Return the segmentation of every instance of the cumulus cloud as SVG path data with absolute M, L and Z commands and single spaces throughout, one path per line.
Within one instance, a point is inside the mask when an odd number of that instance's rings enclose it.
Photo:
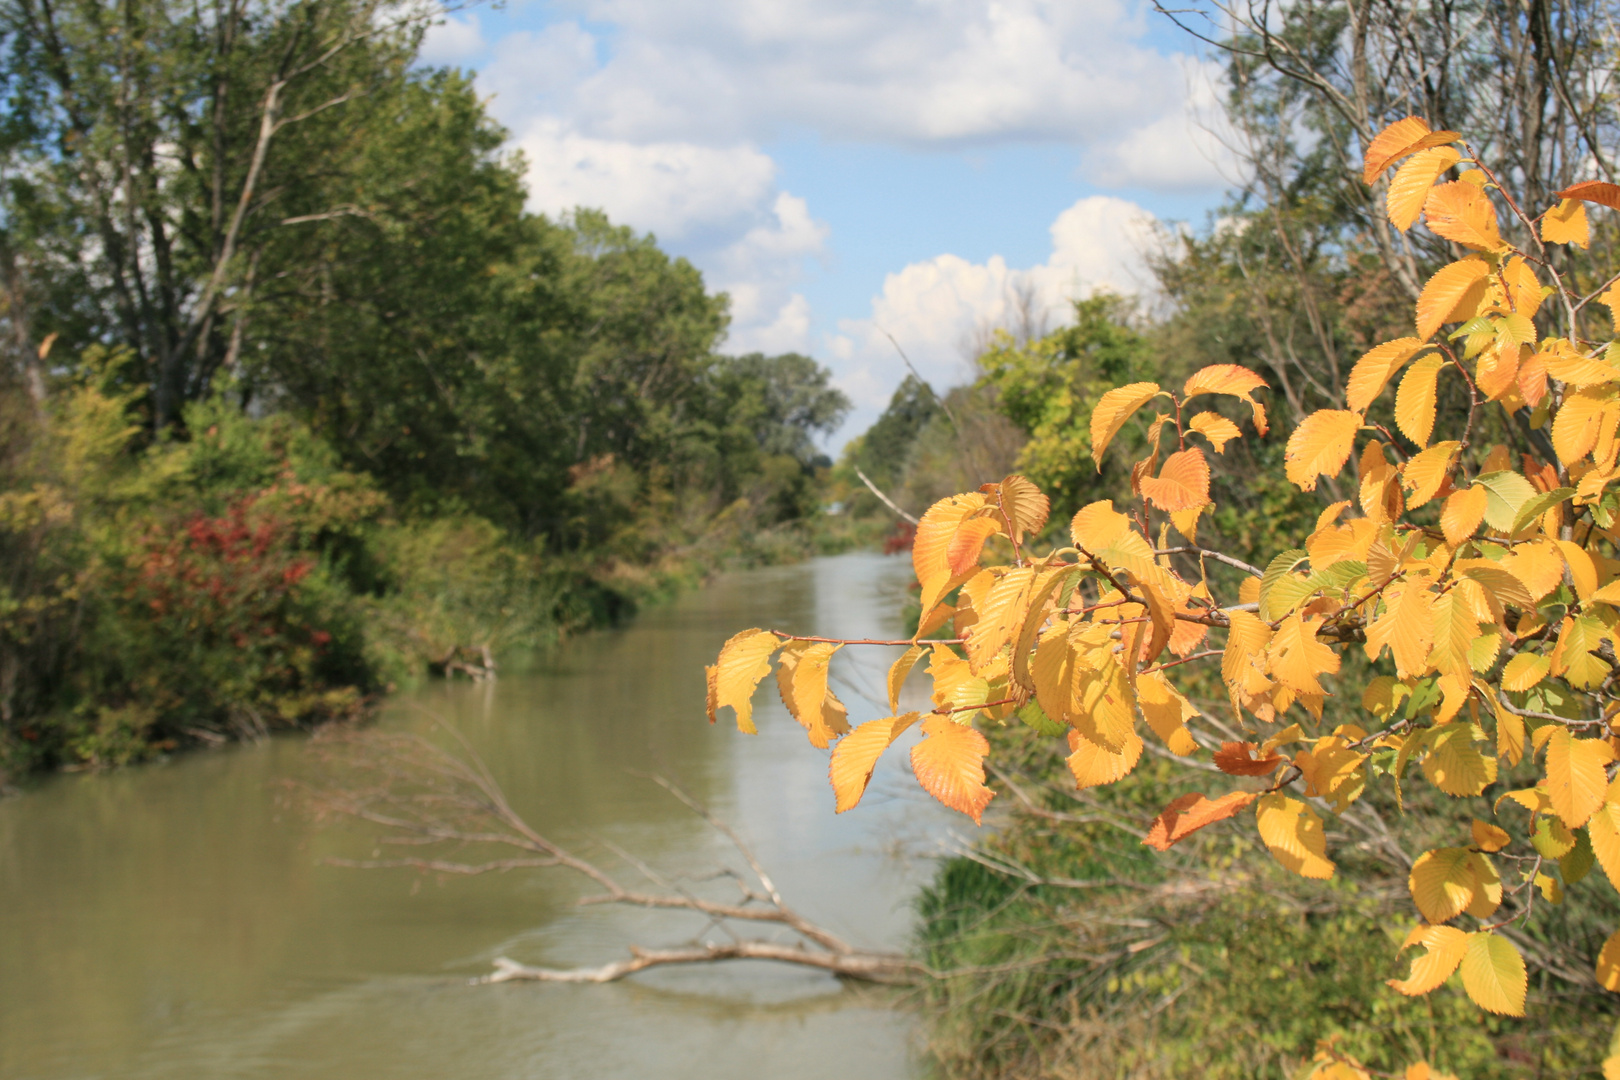
M 1220 103 L 1223 74 L 1219 66 L 1186 57 L 1178 59 L 1186 91 L 1178 106 L 1089 151 L 1085 174 L 1103 187 L 1131 187 L 1165 191 L 1213 189 L 1232 183 L 1238 173 L 1238 162 L 1231 150 L 1233 135 Z
M 427 31 L 418 55 L 421 62 L 433 66 L 448 66 L 464 64 L 478 57 L 487 47 L 477 14 L 468 14 L 464 19 L 446 13 Z
M 829 344 L 839 384 L 858 406 L 850 428 L 857 431 L 879 413 L 906 371 L 901 349 L 922 375 L 941 389 L 971 379 L 974 348 L 990 331 L 1028 318 L 1037 326 L 1059 324 L 1070 301 L 1105 290 L 1145 297 L 1153 285 L 1145 262 L 1160 234 L 1154 217 L 1131 201 L 1105 196 L 1084 197 L 1059 215 L 1050 228 L 1052 250 L 1046 263 L 1022 269 L 1011 268 L 999 255 L 977 264 L 950 254 L 911 264 L 886 278 L 881 294 L 874 297 L 869 318 L 843 320 Z

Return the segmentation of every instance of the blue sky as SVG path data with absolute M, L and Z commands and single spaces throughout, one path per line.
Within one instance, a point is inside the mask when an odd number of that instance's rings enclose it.
M 1214 134 L 1219 75 L 1181 32 L 1133 0 L 900 0 L 880 5 L 850 0 L 517 0 L 500 9 L 477 5 L 448 13 L 425 42 L 424 61 L 475 70 L 480 90 L 527 159 L 531 209 L 556 214 L 577 205 L 596 206 L 696 263 L 710 285 L 734 297 L 729 351 L 806 352 L 827 365 L 856 406 L 833 448 L 874 420 L 906 371 L 887 335 L 941 388 L 967 379 L 974 337 L 1005 321 L 1014 290 L 1030 292 L 1055 324 L 1068 298 L 1102 287 L 1139 292 L 1146 284 L 1141 257 L 1164 221 L 1201 222 L 1229 184 L 1229 159 Z

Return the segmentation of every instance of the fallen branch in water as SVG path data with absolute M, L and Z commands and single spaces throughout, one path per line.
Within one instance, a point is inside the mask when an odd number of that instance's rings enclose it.
M 656 887 L 656 892 L 627 889 L 610 872 L 543 836 L 512 808 L 499 784 L 460 733 L 446 726 L 461 748 L 458 755 L 419 735 L 374 731 L 337 731 L 320 735 L 312 745 L 335 766 L 345 782 L 321 788 L 302 786 L 304 800 L 321 819 L 346 819 L 378 828 L 377 844 L 437 848 L 434 854 L 363 860 L 328 858 L 328 864 L 358 868 L 409 868 L 438 874 L 475 875 L 499 871 L 563 868 L 590 880 L 602 892 L 580 897 L 578 905 L 613 904 L 693 912 L 708 919 L 698 938 L 678 948 L 630 947 L 631 958 L 593 967 L 558 969 L 526 965 L 501 956 L 494 961 L 496 970 L 476 981 L 486 984 L 523 980 L 583 983 L 611 982 L 656 966 L 748 959 L 776 961 L 817 968 L 845 978 L 884 983 L 907 983 L 926 973 L 922 966 L 899 954 L 859 949 L 790 908 L 753 852 L 730 827 L 673 784 L 660 777 L 650 777 L 726 837 L 748 868 L 748 875 L 725 867 L 707 879 L 730 878 L 741 895 L 729 902 L 699 895 L 607 841 L 600 841 Z M 774 923 L 797 936 L 797 941 L 739 938 L 730 925 L 735 922 Z M 700 939 L 713 928 L 731 939 L 717 943 Z M 477 858 L 454 859 L 446 849 L 472 852 Z

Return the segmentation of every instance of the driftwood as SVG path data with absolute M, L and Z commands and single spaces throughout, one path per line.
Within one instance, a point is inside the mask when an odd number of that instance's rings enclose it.
M 910 983 L 927 971 L 901 954 L 859 949 L 789 907 L 757 857 L 735 831 L 675 785 L 660 777 L 650 778 L 728 839 L 747 869 L 747 874 L 724 867 L 706 880 L 729 879 L 739 892 L 733 901 L 714 900 L 660 874 L 643 861 L 605 841 L 599 841 L 653 885 L 655 891 L 627 888 L 612 873 L 541 834 L 514 810 L 489 770 L 459 732 L 444 728 L 459 744 L 459 754 L 416 734 L 348 730 L 324 733 L 315 740 L 314 748 L 340 770 L 342 782 L 322 787 L 301 785 L 303 800 L 320 818 L 356 822 L 377 829 L 377 844 L 432 849 L 431 854 L 357 860 L 330 857 L 327 864 L 358 868 L 408 868 L 435 874 L 472 875 L 505 871 L 561 868 L 588 880 L 601 891 L 580 897 L 578 905 L 612 904 L 690 912 L 707 919 L 699 938 L 674 948 L 630 947 L 630 957 L 595 967 L 556 969 L 522 964 L 502 956 L 494 960 L 496 970 L 476 981 L 494 983 L 524 980 L 578 983 L 611 982 L 653 967 L 736 960 L 771 960 L 820 969 L 845 978 L 880 983 Z M 733 926 L 739 923 L 770 923 L 792 935 L 786 941 L 739 937 Z M 702 940 L 709 930 L 718 930 L 728 941 Z

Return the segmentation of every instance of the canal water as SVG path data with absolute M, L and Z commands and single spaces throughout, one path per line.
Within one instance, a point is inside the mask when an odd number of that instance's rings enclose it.
M 0 1076 L 7 1080 L 367 1078 L 649 1078 L 898 1080 L 925 1075 L 912 1019 L 883 992 L 851 989 L 820 973 L 757 962 L 657 970 L 612 985 L 469 985 L 499 955 L 552 967 L 621 959 L 628 944 L 681 945 L 705 928 L 693 914 L 574 906 L 582 885 L 551 869 L 457 879 L 325 865 L 326 855 L 370 856 L 370 844 L 355 833 L 319 827 L 287 801 L 286 785 L 316 768 L 304 738 L 279 738 L 107 774 L 52 777 L 0 803 Z M 903 764 L 914 734 L 886 755 L 860 808 L 835 817 L 825 760 L 767 690 L 756 699 L 759 737 L 703 721 L 703 669 L 729 634 L 752 625 L 829 636 L 904 635 L 896 619 L 910 575 L 906 559 L 855 554 L 727 576 L 616 631 L 584 636 L 492 684 L 436 683 L 392 699 L 379 724 L 423 731 L 453 723 L 486 760 L 518 811 L 546 835 L 612 862 L 612 844 L 671 874 L 700 875 L 731 859 L 723 839 L 641 774 L 662 773 L 711 806 L 753 844 L 789 902 L 813 919 L 862 946 L 903 948 L 911 925 L 909 905 L 949 830 L 973 827 L 918 792 Z M 856 722 L 883 714 L 883 676 L 892 651 L 847 649 L 834 661 L 835 685 Z

